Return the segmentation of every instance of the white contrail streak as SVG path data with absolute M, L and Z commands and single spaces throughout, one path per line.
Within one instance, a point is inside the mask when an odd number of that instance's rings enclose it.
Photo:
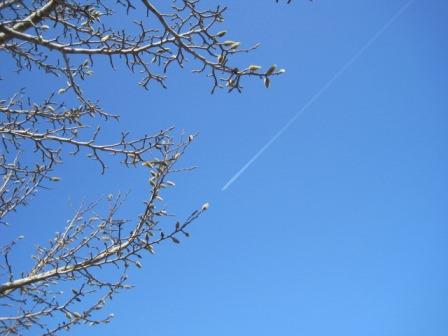
M 399 9 L 381 28 L 353 55 L 351 59 L 324 84 L 302 107 L 267 143 L 232 177 L 228 181 L 222 188 L 223 192 L 232 185 L 255 161 L 279 138 L 309 107 L 319 99 L 322 94 L 328 90 L 337 79 L 347 71 L 350 66 L 354 64 L 377 39 L 398 19 L 415 0 L 410 0 Z

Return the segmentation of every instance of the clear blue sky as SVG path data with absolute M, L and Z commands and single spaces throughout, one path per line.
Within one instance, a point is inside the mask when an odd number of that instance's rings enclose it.
M 180 130 L 200 134 L 182 163 L 199 165 L 196 171 L 178 176 L 176 191 L 166 197 L 171 208 L 182 218 L 208 200 L 211 208 L 191 229 L 192 237 L 177 246 L 166 244 L 145 259 L 143 269 L 131 272 L 130 281 L 136 288 L 115 298 L 108 308 L 116 317 L 111 325 L 74 332 L 85 335 L 203 335 L 404 336 L 447 336 L 448 327 L 448 1 L 415 1 L 241 176 L 225 192 L 220 191 L 224 184 L 310 100 L 408 0 L 387 0 L 294 1 L 291 5 L 276 5 L 273 0 L 258 1 L 225 1 L 229 7 L 225 25 L 232 39 L 243 41 L 245 46 L 260 41 L 262 47 L 244 59 L 265 66 L 275 63 L 288 70 L 283 77 L 275 79 L 267 91 L 259 81 L 246 81 L 244 94 L 209 93 L 210 83 L 204 76 L 171 71 L 167 90 L 156 88 L 146 92 L 136 86 L 138 78 L 124 71 L 101 71 L 85 86 L 91 97 L 98 97 L 110 111 L 122 115 L 122 122 L 115 130 L 128 129 L 137 135 L 173 125 Z M 147 185 L 144 169 L 123 169 L 113 166 L 105 176 L 99 176 L 99 168 L 92 162 L 73 159 L 58 173 L 63 179 L 53 192 L 42 191 L 27 209 L 13 216 L 18 232 L 24 233 L 29 245 L 49 239 L 64 223 L 81 200 L 95 200 L 103 194 L 132 191 L 122 211 L 129 218 L 141 209 Z M 22 264 L 28 264 L 30 249 L 25 246 L 19 251 Z

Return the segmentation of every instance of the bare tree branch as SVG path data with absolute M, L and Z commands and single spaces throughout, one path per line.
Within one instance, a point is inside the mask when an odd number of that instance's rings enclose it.
M 139 166 L 148 171 L 148 193 L 141 213 L 130 219 L 119 217 L 118 210 L 126 198 L 120 195 L 81 206 L 60 232 L 55 234 L 48 244 L 37 247 L 30 270 L 20 270 L 11 260 L 17 245 L 25 242 L 22 235 L 0 248 L 0 306 L 8 313 L 0 317 L 0 335 L 20 335 L 27 331 L 44 335 L 56 335 L 79 324 L 93 325 L 110 322 L 112 315 L 101 314 L 103 308 L 114 295 L 131 287 L 127 282 L 128 267 L 142 267 L 142 253 L 154 253 L 157 245 L 167 240 L 179 244 L 181 235 L 188 237 L 188 226 L 209 208 L 207 203 L 180 222 L 165 208 L 162 195 L 165 188 L 173 187 L 172 174 L 190 170 L 177 167 L 178 162 L 195 136 L 174 136 L 171 128 L 135 137 L 127 131 L 118 134 L 115 141 L 105 144 L 100 139 L 106 123 L 118 121 L 118 117 L 105 110 L 83 90 L 83 83 L 93 75 L 96 62 L 106 61 L 114 71 L 120 64 L 130 71 L 141 74 L 140 85 L 147 90 L 153 82 L 166 88 L 168 70 L 174 67 L 184 68 L 190 59 L 195 72 L 211 77 L 211 93 L 221 88 L 241 92 L 245 78 L 261 79 L 268 88 L 272 78 L 285 72 L 272 64 L 264 70 L 257 64 L 238 64 L 236 55 L 253 51 L 258 45 L 243 48 L 241 42 L 227 38 L 227 31 L 218 28 L 224 21 L 225 7 L 206 8 L 200 0 L 174 0 L 170 2 L 158 2 L 146 0 L 33 0 L 2 0 L 0 4 L 0 54 L 11 61 L 7 79 L 2 78 L 14 94 L 0 97 L 0 224 L 3 231 L 14 218 L 10 215 L 29 203 L 36 192 L 59 180 L 54 170 L 64 163 L 65 154 L 77 155 L 81 153 L 98 163 L 102 173 L 106 172 L 108 157 L 117 158 L 119 163 L 131 167 Z M 9 78 L 13 72 L 33 71 L 33 76 L 52 75 L 55 80 L 46 97 L 38 101 L 32 98 L 27 89 L 13 86 L 17 83 Z M 115 279 L 105 276 L 104 270 L 114 268 L 118 274 Z M 109 210 L 100 210 L 105 203 Z M 121 20 L 110 20 L 118 15 Z

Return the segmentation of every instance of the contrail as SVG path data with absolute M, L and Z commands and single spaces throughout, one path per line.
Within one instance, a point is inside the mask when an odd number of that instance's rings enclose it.
M 315 101 L 319 99 L 322 94 L 328 90 L 337 79 L 347 71 L 350 66 L 354 64 L 359 57 L 363 55 L 368 48 L 400 17 L 415 0 L 410 0 L 399 9 L 366 43 L 352 56 L 350 60 L 337 71 L 302 107 L 267 143 L 232 177 L 228 181 L 222 188 L 222 192 L 230 187 L 257 159 L 285 132 Z

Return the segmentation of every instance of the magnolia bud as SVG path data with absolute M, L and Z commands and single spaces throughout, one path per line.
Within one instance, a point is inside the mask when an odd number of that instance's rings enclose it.
M 272 65 L 268 68 L 268 69 L 266 73 L 266 75 L 269 75 L 273 74 L 276 68 L 276 65 L 274 64 Z

